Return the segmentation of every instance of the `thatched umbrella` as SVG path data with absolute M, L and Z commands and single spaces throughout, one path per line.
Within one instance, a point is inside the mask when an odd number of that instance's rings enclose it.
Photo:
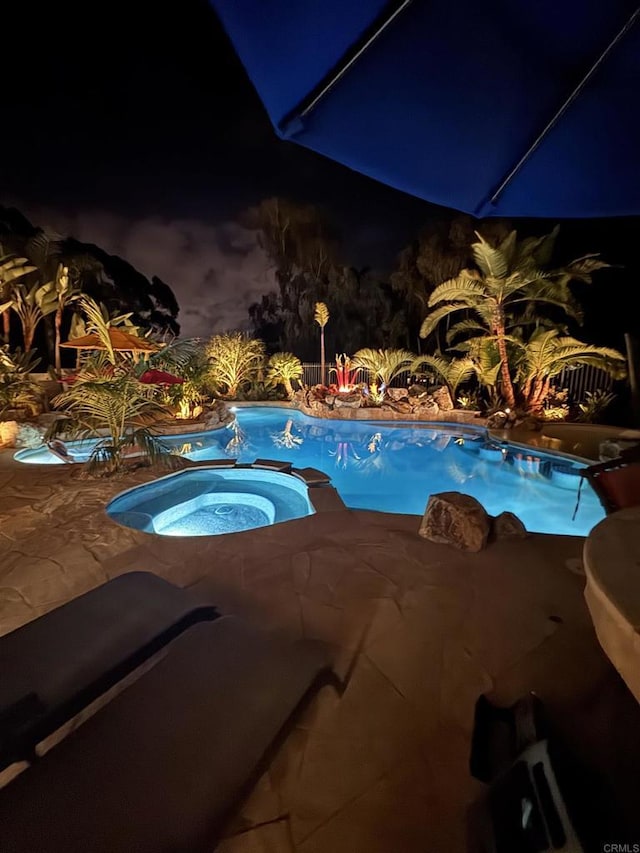
M 126 352 L 131 352 L 138 355 L 142 353 L 154 353 L 162 349 L 161 345 L 128 333 L 116 328 L 108 328 L 108 333 L 113 351 Z M 62 347 L 84 350 L 92 349 L 99 350 L 109 349 L 97 333 L 93 333 L 82 337 L 72 339 L 62 344 Z
M 132 352 L 135 363 L 139 361 L 141 355 L 154 353 L 162 349 L 161 345 L 110 326 L 107 330 L 111 347 L 111 352 Z M 99 350 L 106 351 L 110 349 L 103 340 L 96 332 L 81 337 L 72 339 L 60 345 L 64 347 L 78 349 L 78 357 L 81 350 Z

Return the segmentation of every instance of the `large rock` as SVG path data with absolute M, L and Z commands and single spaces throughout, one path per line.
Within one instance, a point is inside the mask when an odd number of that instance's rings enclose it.
M 355 409 L 360 407 L 362 403 L 362 396 L 358 393 L 356 394 L 348 394 L 336 396 L 334 405 L 336 409 L 343 408 Z
M 413 408 L 410 404 L 408 398 L 404 400 L 400 400 L 396 402 L 392 401 L 389 401 L 384 404 L 386 409 L 387 408 L 391 410 L 400 414 L 409 414 L 409 415 L 413 413 Z
M 454 404 L 449 391 L 445 385 L 432 392 L 432 397 L 442 411 L 450 411 L 454 409 Z
M 509 416 L 504 412 L 498 411 L 489 416 L 486 421 L 486 427 L 490 430 L 497 430 L 505 428 L 509 425 Z
M 6 420 L 4 421 L 0 421 L 0 447 L 15 447 L 19 429 L 18 422 L 14 420 Z
M 444 492 L 431 495 L 428 502 L 419 530 L 419 535 L 433 542 L 447 544 L 459 549 L 472 552 L 478 552 L 486 546 L 492 521 L 481 504 L 473 497 L 457 492 Z
M 493 519 L 492 528 L 492 534 L 495 539 L 501 539 L 524 538 L 529 535 L 524 524 L 515 514 L 507 511 L 501 513 Z
M 398 402 L 402 400 L 408 399 L 409 395 L 409 390 L 405 388 L 388 387 L 385 393 L 388 399 L 394 402 Z
M 426 385 L 417 383 L 411 384 L 408 389 L 408 393 L 410 397 L 418 397 L 416 398 L 425 397 L 428 393 L 428 389 Z
M 326 417 L 328 412 L 332 410 L 333 406 L 329 406 L 324 403 L 317 400 L 313 400 L 309 402 L 307 409 L 312 415 L 318 417 Z
M 416 398 L 420 401 L 416 404 L 414 398 L 413 413 L 417 418 L 429 419 L 435 417 L 440 410 L 438 405 L 429 394 L 422 398 Z

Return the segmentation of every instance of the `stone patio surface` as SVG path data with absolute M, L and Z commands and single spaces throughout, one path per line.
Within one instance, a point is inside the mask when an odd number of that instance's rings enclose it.
M 326 687 L 299 720 L 264 776 L 231 823 L 220 853 L 415 853 L 464 851 L 466 808 L 483 787 L 469 776 L 468 765 L 474 705 L 481 692 L 506 705 L 534 689 L 543 700 L 558 731 L 596 774 L 603 798 L 613 796 L 622 814 L 632 820 L 640 791 L 636 770 L 640 753 L 640 710 L 598 645 L 583 598 L 584 579 L 580 573 L 583 539 L 539 535 L 497 542 L 478 554 L 466 554 L 420 539 L 418 517 L 340 510 L 240 534 L 194 539 L 153 536 L 118 526 L 107 517 L 103 507 L 110 497 L 150 476 L 143 473 L 125 481 L 81 481 L 72 466 L 33 466 L 16 464 L 7 452 L 0 454 L 0 635 L 117 575 L 134 569 L 152 571 L 178 584 L 193 586 L 226 613 L 236 613 L 272 632 L 327 641 L 334 650 L 337 672 L 349 681 L 342 698 Z

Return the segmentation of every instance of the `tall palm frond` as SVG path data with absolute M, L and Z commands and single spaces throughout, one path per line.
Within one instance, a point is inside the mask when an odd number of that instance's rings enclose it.
M 533 411 L 540 409 L 549 393 L 552 379 L 568 366 L 587 365 L 597 368 L 617 379 L 623 378 L 626 374 L 626 360 L 622 354 L 613 349 L 586 344 L 572 337 L 560 335 L 556 329 L 537 331 L 523 348 L 518 367 L 518 379 L 522 386 L 525 405 Z
M 102 466 L 110 473 L 120 468 L 128 450 L 134 447 L 144 456 L 155 458 L 169 451 L 148 427 L 149 419 L 170 412 L 154 398 L 153 388 L 142 384 L 130 373 L 113 374 L 110 370 L 100 372 L 94 370 L 81 373 L 71 387 L 54 398 L 53 405 L 63 416 L 52 424 L 48 436 L 63 434 L 68 437 L 99 437 L 91 458 L 92 466 Z
M 327 305 L 323 302 L 316 302 L 314 309 L 314 321 L 319 325 L 321 329 L 325 327 L 329 320 L 330 316 L 329 311 Z
M 449 389 L 451 396 L 455 399 L 459 386 L 473 376 L 475 371 L 473 359 L 469 358 L 450 359 L 441 356 L 423 355 L 414 360 L 410 368 L 412 373 L 417 374 L 425 373 L 437 376 Z
M 414 354 L 405 349 L 378 349 L 364 348 L 355 353 L 352 363 L 353 367 L 360 368 L 368 372 L 370 378 L 374 378 L 380 383 L 384 383 L 387 387 L 394 378 L 411 370 L 411 364 L 414 358 Z
M 102 310 L 99 304 L 92 298 L 87 295 L 83 295 L 78 299 L 79 305 L 86 318 L 85 323 L 86 333 L 97 335 L 111 363 L 115 364 L 116 358 L 109 332 L 109 321 L 105 318 Z
M 180 372 L 188 369 L 189 365 L 203 355 L 203 346 L 197 338 L 177 338 L 161 348 L 158 352 L 147 355 L 141 363 L 139 372 L 149 368 L 165 369 L 170 372 Z

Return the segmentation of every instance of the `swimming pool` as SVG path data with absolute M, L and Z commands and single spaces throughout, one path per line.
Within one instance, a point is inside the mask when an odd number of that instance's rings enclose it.
M 563 456 L 539 453 L 512 445 L 487 443 L 484 431 L 444 425 L 424 425 L 315 419 L 294 410 L 266 407 L 238 408 L 235 423 L 224 429 L 167 439 L 168 444 L 195 461 L 234 458 L 245 464 L 263 458 L 292 462 L 297 468 L 312 467 L 326 472 L 345 503 L 350 507 L 422 515 L 430 493 L 456 490 L 475 496 L 492 515 L 507 509 L 517 514 L 531 531 L 585 536 L 605 515 L 600 503 L 587 483 L 583 485 L 578 512 L 573 520 L 581 465 Z M 16 453 L 24 461 L 53 461 L 46 448 Z M 86 443 L 78 449 L 70 442 L 71 452 L 89 452 Z

